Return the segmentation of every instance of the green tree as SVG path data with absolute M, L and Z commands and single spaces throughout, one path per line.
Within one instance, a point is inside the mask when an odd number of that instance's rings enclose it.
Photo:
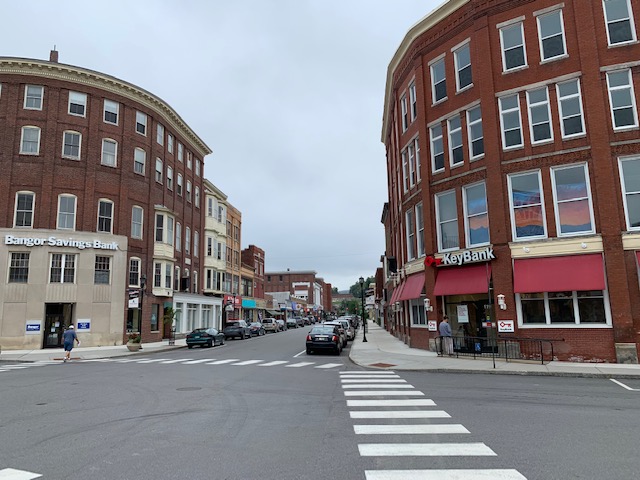
M 359 281 L 356 282 L 356 283 L 352 285 L 349 289 L 350 294 L 354 297 L 360 299 L 361 297 L 361 290 Z M 364 288 L 365 294 L 369 286 L 369 285 L 375 281 L 374 277 L 369 277 L 365 279 L 364 284 Z
M 337 287 L 333 287 L 331 291 L 334 294 L 338 294 L 339 292 Z

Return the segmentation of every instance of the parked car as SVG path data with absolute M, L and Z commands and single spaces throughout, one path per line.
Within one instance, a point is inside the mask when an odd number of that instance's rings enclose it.
M 310 325 L 312 324 L 311 317 L 303 317 L 303 321 L 304 325 Z
M 251 338 L 251 333 L 250 329 L 245 320 L 233 320 L 228 322 L 227 322 L 226 326 L 223 331 L 225 339 L 239 337 L 240 339 Z
M 339 328 L 338 326 L 328 325 L 322 325 L 314 326 L 306 337 L 306 352 L 308 356 L 317 351 L 328 350 L 333 352 L 334 354 L 339 355 L 342 349 Z
M 262 325 L 263 327 L 265 332 L 269 332 L 276 333 L 280 331 L 280 327 L 276 319 L 270 318 L 266 318 L 262 320 Z
M 295 320 L 298 327 L 303 327 L 305 326 L 305 322 L 303 317 L 294 317 Z
M 200 345 L 202 347 L 206 345 L 209 347 L 220 345 L 224 345 L 225 335 L 214 328 L 198 328 L 186 335 L 186 343 L 189 349 L 196 345 Z
M 265 330 L 262 323 L 260 322 L 253 322 L 249 324 L 250 331 L 252 336 L 261 336 L 266 334 Z
M 355 337 L 355 329 L 351 324 L 349 320 L 343 317 L 339 317 L 337 321 L 341 323 L 342 323 L 343 327 L 345 330 L 347 336 L 347 340 L 350 341 L 354 339 Z
M 337 321 L 329 322 L 324 322 L 323 325 L 330 325 L 337 326 L 340 334 L 341 340 L 341 347 L 343 348 L 348 345 L 347 344 L 348 340 L 347 339 L 346 331 L 342 323 Z
M 298 328 L 298 323 L 296 319 L 294 318 L 289 318 L 286 320 L 286 324 L 287 328 Z
M 284 320 L 278 319 L 276 319 L 276 321 L 279 327 L 279 331 L 283 331 L 287 330 L 287 325 Z

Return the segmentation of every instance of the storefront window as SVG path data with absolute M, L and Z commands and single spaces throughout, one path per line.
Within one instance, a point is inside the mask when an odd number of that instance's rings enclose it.
M 601 323 L 605 316 L 603 293 L 602 291 L 577 291 L 578 303 L 578 309 L 581 323 Z
M 159 329 L 159 304 L 152 304 L 152 310 L 150 322 L 150 327 L 151 331 L 158 331 Z
M 187 304 L 187 331 L 189 332 L 196 328 L 197 316 L 197 312 L 198 304 Z
M 212 327 L 212 305 L 202 305 L 202 327 L 205 328 Z
M 546 323 L 544 295 L 543 293 L 527 293 L 520 295 L 521 303 L 522 307 L 523 323 L 532 324 L 542 324 Z
M 521 325 L 555 325 L 553 326 L 584 324 L 609 324 L 611 320 L 607 319 L 607 301 L 605 292 L 600 290 L 593 291 L 571 291 L 557 292 L 523 293 L 516 296 L 521 316 Z
M 411 320 L 413 326 L 424 326 L 427 324 L 425 316 L 424 304 L 422 299 L 418 299 L 416 300 L 411 300 L 410 304 L 411 310 Z
M 573 306 L 572 292 L 552 292 L 548 293 L 549 299 L 550 323 L 575 323 L 575 319 L 574 315 Z

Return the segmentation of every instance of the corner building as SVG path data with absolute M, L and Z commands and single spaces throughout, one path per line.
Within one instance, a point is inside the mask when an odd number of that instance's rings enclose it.
M 555 356 L 560 360 L 638 363 L 640 320 L 639 260 L 640 256 L 640 150 L 637 102 L 640 85 L 639 4 L 630 0 L 494 0 L 449 0 L 418 22 L 406 35 L 388 67 L 382 134 L 387 153 L 388 199 L 382 213 L 388 241 L 383 264 L 386 282 L 385 323 L 388 329 L 415 348 L 434 348 L 438 323 L 448 314 L 454 334 L 486 338 L 505 337 L 553 339 Z M 434 311 L 423 308 L 427 298 Z
M 0 57 L 0 164 L 3 174 L 0 179 L 0 236 L 0 266 L 5 273 L 0 288 L 0 343 L 4 349 L 60 347 L 63 327 L 73 322 L 84 345 L 115 345 L 126 341 L 126 332 L 141 332 L 143 341 L 157 341 L 167 334 L 163 319 L 164 309 L 174 304 L 176 294 L 193 298 L 194 305 L 207 303 L 199 290 L 203 251 L 200 241 L 204 234 L 204 157 L 212 152 L 169 105 L 153 94 L 127 82 L 99 72 L 58 63 L 58 52 L 51 52 L 50 62 L 31 59 Z

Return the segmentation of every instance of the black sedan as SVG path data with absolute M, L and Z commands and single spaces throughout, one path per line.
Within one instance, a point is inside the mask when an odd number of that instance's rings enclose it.
M 266 334 L 264 327 L 261 322 L 251 322 L 249 326 L 251 333 L 252 336 L 261 336 Z
M 306 353 L 309 355 L 317 351 L 326 350 L 330 351 L 337 355 L 341 353 L 342 348 L 340 334 L 339 330 L 337 326 L 323 325 L 312 327 L 306 338 Z
M 189 349 L 196 345 L 204 346 L 206 345 L 209 347 L 220 345 L 224 345 L 225 335 L 214 328 L 198 328 L 186 335 L 186 343 Z

